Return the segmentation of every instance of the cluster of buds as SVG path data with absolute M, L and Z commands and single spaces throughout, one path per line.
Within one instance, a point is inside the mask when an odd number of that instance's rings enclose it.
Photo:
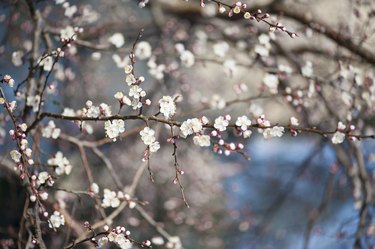
M 236 143 L 230 142 L 232 143 L 227 143 L 222 139 L 221 138 L 218 142 L 213 145 L 213 151 L 218 154 L 220 155 L 224 154 L 226 156 L 230 156 L 232 152 L 240 153 L 241 154 L 248 158 L 243 150 L 244 149 L 244 145 L 241 143 Z
M 229 17 L 231 17 L 235 14 L 239 14 L 239 13 L 243 12 L 247 13 L 245 18 L 245 14 L 244 17 L 245 19 L 249 19 L 251 16 L 251 14 L 250 13 L 245 11 L 247 7 L 247 5 L 246 4 L 239 1 L 235 3 L 229 11 L 228 14 Z M 220 12 L 220 8 L 219 6 L 219 10 Z M 246 18 L 247 17 L 249 18 Z
M 10 130 L 9 133 L 10 137 L 14 140 L 16 140 L 19 148 L 18 150 L 12 150 L 10 153 L 12 159 L 17 165 L 17 167 L 20 171 L 20 178 L 24 180 L 25 174 L 25 167 L 24 163 L 28 163 L 28 164 L 33 166 L 34 162 L 32 158 L 32 151 L 28 146 L 28 142 L 26 138 L 26 134 L 27 126 L 25 123 L 16 126 L 16 130 Z

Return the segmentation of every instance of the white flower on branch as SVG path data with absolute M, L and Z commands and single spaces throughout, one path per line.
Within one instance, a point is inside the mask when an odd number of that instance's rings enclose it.
M 284 131 L 284 127 L 274 126 L 275 127 L 265 129 L 263 132 L 263 135 L 265 139 L 268 139 L 274 137 L 281 137 L 283 135 Z
M 225 131 L 228 125 L 229 125 L 229 121 L 224 117 L 223 116 L 219 116 L 219 117 L 215 119 L 214 127 L 219 131 Z
M 168 119 L 173 116 L 176 112 L 176 106 L 172 97 L 168 96 L 163 96 L 163 98 L 159 100 L 160 110 L 160 111 L 164 116 L 167 120 Z
M 130 88 L 128 96 L 129 95 L 131 97 L 139 99 L 137 98 L 141 97 L 145 97 L 146 96 L 146 92 L 140 87 L 137 85 L 135 85 Z
M 158 151 L 160 148 L 160 143 L 157 141 L 153 142 L 153 143 L 149 145 L 150 152 L 154 153 Z
M 72 26 L 69 26 L 65 27 L 66 28 L 60 30 L 60 39 L 63 41 L 71 39 L 75 34 L 74 28 Z
M 155 131 L 152 129 L 148 127 L 145 127 L 144 129 L 140 131 L 141 138 L 145 145 L 150 145 L 154 143 L 156 139 L 155 136 Z
M 21 157 L 21 153 L 20 152 L 16 150 L 12 150 L 10 153 L 11 159 L 15 162 L 17 163 L 20 162 Z
M 113 139 L 113 141 L 116 141 L 116 139 L 121 133 L 125 131 L 125 123 L 124 121 L 120 119 L 115 119 L 117 120 L 109 120 L 105 122 L 104 126 L 106 134 L 109 138 Z
M 69 161 L 63 154 L 61 151 L 58 151 L 53 158 L 48 159 L 47 164 L 51 166 L 55 166 L 55 172 L 57 175 L 61 175 L 64 174 L 68 175 L 71 173 L 72 167 L 72 166 Z
M 26 105 L 31 107 L 33 108 L 33 112 L 37 112 L 39 107 L 40 97 L 40 95 L 32 96 L 33 95 L 29 96 L 28 96 Z
M 120 205 L 120 201 L 115 191 L 112 191 L 108 189 L 104 189 L 104 194 L 101 206 L 105 208 L 110 207 L 115 208 L 119 206 Z
M 299 122 L 297 118 L 295 117 L 291 117 L 290 120 L 290 124 L 293 126 L 299 126 Z
M 185 138 L 189 135 L 191 134 L 200 132 L 203 129 L 202 124 L 200 120 L 196 118 L 192 118 L 194 119 L 189 119 L 183 122 L 180 128 L 180 136 Z
M 240 116 L 242 117 L 238 117 L 236 122 L 236 126 L 240 127 L 242 131 L 246 131 L 251 124 L 251 120 L 249 118 L 245 116 Z
M 47 126 L 42 129 L 42 136 L 46 138 L 51 138 L 56 139 L 60 136 L 61 130 L 62 129 L 57 128 L 53 120 L 50 120 L 47 125 Z
M 45 184 L 49 178 L 49 176 L 48 172 L 44 171 L 42 173 L 41 171 L 38 175 L 38 184 L 41 185 L 41 184 Z
M 64 216 L 57 211 L 54 211 L 53 215 L 51 215 L 48 221 L 49 223 L 49 227 L 52 228 L 58 228 L 63 225 L 65 224 L 65 220 Z
M 338 131 L 336 132 L 335 132 L 331 140 L 333 144 L 339 144 L 343 142 L 344 140 L 346 135 L 344 135 L 346 134 L 339 131 Z
M 194 144 L 198 145 L 202 147 L 205 147 L 210 146 L 211 142 L 210 144 L 210 136 L 208 135 L 196 135 L 198 136 L 194 136 L 193 140 Z

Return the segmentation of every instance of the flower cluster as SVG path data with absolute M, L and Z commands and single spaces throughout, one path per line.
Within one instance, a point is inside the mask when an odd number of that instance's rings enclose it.
M 47 164 L 55 167 L 55 172 L 57 175 L 61 175 L 64 174 L 68 175 L 71 173 L 72 167 L 72 166 L 69 161 L 63 154 L 61 151 L 58 151 L 53 158 L 48 159 Z
M 130 231 L 125 229 L 125 227 L 119 226 L 109 231 L 109 230 L 108 226 L 105 226 L 105 230 L 108 231 L 108 235 L 104 236 L 106 237 L 101 237 L 98 241 L 97 247 L 100 248 L 110 242 L 115 243 L 122 249 L 128 249 L 132 248 L 132 243 L 129 239 L 130 233 L 131 235 Z
M 49 227 L 54 229 L 59 228 L 59 227 L 64 225 L 65 224 L 65 220 L 64 216 L 57 211 L 54 211 L 54 212 L 50 217 L 48 221 L 49 225 Z
M 142 102 L 142 98 L 146 96 L 146 92 L 138 85 L 142 84 L 145 80 L 146 79 L 142 76 L 136 78 L 134 74 L 134 70 L 132 65 L 126 65 L 124 69 L 125 73 L 127 74 L 125 80 L 125 81 L 130 87 L 128 94 L 128 96 L 132 98 L 130 101 L 126 98 L 122 97 L 123 104 L 126 104 L 133 107 L 134 110 L 141 108 L 144 104 L 148 105 L 152 102 L 148 99 L 144 102 Z M 120 98 L 121 95 L 119 95 L 116 99 Z
M 176 112 L 176 105 L 173 98 L 169 96 L 163 96 L 163 98 L 159 100 L 160 109 L 160 113 L 162 113 L 166 119 L 168 119 L 173 116 Z
M 152 53 L 152 48 L 149 42 L 145 41 L 141 41 L 136 45 L 134 53 L 136 57 L 137 58 L 141 60 L 142 60 L 146 59 L 150 57 Z
M 337 127 L 337 131 L 334 134 L 331 140 L 333 144 L 338 144 L 343 143 L 344 139 L 345 141 L 346 134 L 344 132 L 345 128 L 346 130 L 346 125 L 345 125 L 341 122 L 339 122 Z
M 230 119 L 231 119 L 230 115 L 225 115 L 227 116 L 219 116 L 219 117 L 215 119 L 214 128 L 218 130 L 219 131 L 225 131 L 227 127 L 229 124 Z
M 129 208 L 133 208 L 137 205 L 136 204 L 135 202 L 131 200 L 130 196 L 128 194 L 124 194 L 122 191 L 118 191 L 117 193 L 108 189 L 104 189 L 103 192 L 103 194 L 102 207 L 107 208 L 109 207 L 116 208 L 120 205 L 121 201 L 127 201 L 129 205 Z
M 152 129 L 148 127 L 145 127 L 144 129 L 140 131 L 141 138 L 145 145 L 149 146 L 150 153 L 151 152 L 156 152 L 159 150 L 160 146 L 159 142 L 157 141 L 156 140 L 155 135 L 155 131 Z
M 198 145 L 202 147 L 207 147 L 211 145 L 210 138 L 210 136 L 208 135 L 199 135 L 201 134 L 194 136 L 193 140 L 194 144 Z
M 188 68 L 192 67 L 195 63 L 195 58 L 194 54 L 190 51 L 185 49 L 184 45 L 180 43 L 179 43 L 175 45 L 175 48 L 178 53 L 180 57 L 181 65 L 187 68 Z
M 108 105 L 104 103 L 102 103 L 98 106 L 93 105 L 92 101 L 88 100 L 86 103 L 86 107 L 82 109 L 82 110 L 81 114 L 86 117 L 94 118 L 103 117 L 107 117 L 112 115 L 112 113 L 111 106 Z
M 104 123 L 104 128 L 107 136 L 115 141 L 119 135 L 125 131 L 125 123 L 124 121 L 120 119 L 115 119 L 117 120 L 109 120 Z
M 18 168 L 20 171 L 20 176 L 22 180 L 25 176 L 25 164 L 33 165 L 34 163 L 33 159 L 32 158 L 32 150 L 33 149 L 29 148 L 29 144 L 26 138 L 26 134 L 27 126 L 25 123 L 21 123 L 23 124 L 17 125 L 16 130 L 11 129 L 9 132 L 10 137 L 14 140 L 18 141 L 19 146 L 18 150 L 13 150 L 9 153 L 13 161 L 17 164 Z
M 62 129 L 57 128 L 53 120 L 50 120 L 47 125 L 42 130 L 42 136 L 48 138 L 56 139 L 60 136 L 61 130 Z
M 183 122 L 180 127 L 180 136 L 184 138 L 185 138 L 189 135 L 193 134 L 194 133 L 199 133 L 203 128 L 201 120 L 200 120 L 196 118 L 192 118 L 194 119 L 189 119 Z

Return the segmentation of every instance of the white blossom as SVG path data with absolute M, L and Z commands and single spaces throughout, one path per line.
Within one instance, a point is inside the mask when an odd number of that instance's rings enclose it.
M 263 135 L 265 139 L 268 139 L 274 137 L 281 137 L 283 135 L 284 131 L 284 127 L 274 126 L 275 127 L 265 129 L 263 132 Z
M 155 59 L 156 58 L 151 58 L 148 62 L 147 64 L 149 68 L 149 74 L 155 78 L 155 79 L 160 80 L 164 78 L 164 72 L 165 68 L 166 68 L 164 64 L 156 64 Z
M 236 126 L 240 127 L 242 131 L 244 131 L 248 129 L 248 128 L 251 124 L 251 122 L 248 117 L 244 116 L 240 116 L 242 117 L 238 117 L 236 122 Z
M 49 178 L 49 176 L 48 172 L 44 171 L 42 173 L 41 171 L 38 175 L 38 182 L 41 186 L 41 184 L 45 184 Z
M 161 236 L 156 236 L 158 237 L 153 237 L 151 240 L 154 245 L 159 246 L 164 244 L 165 243 L 164 240 Z
M 109 138 L 113 139 L 113 141 L 116 141 L 116 139 L 120 134 L 121 133 L 125 131 L 125 123 L 123 120 L 119 119 L 114 119 L 116 120 L 109 120 L 105 122 L 104 127 L 106 134 Z
M 160 110 L 160 111 L 164 116 L 164 117 L 168 119 L 173 116 L 176 112 L 176 106 L 172 97 L 168 96 L 163 96 L 162 99 L 159 100 Z
M 252 132 L 251 130 L 247 130 L 245 131 L 244 131 L 242 135 L 243 135 L 243 138 L 249 138 L 251 136 Z
M 112 115 L 111 107 L 108 104 L 102 103 L 99 105 L 100 115 L 103 116 L 107 117 Z
M 210 107 L 214 109 L 223 109 L 226 105 L 226 103 L 224 99 L 217 94 L 213 94 L 210 101 Z
M 120 200 L 119 200 L 115 191 L 112 191 L 108 189 L 104 189 L 104 194 L 101 206 L 105 208 L 109 207 L 116 208 L 120 205 Z
M 155 131 L 152 129 L 148 127 L 145 127 L 144 129 L 140 131 L 141 138 L 145 145 L 150 145 L 154 143 L 156 139 L 155 136 Z
M 266 57 L 269 56 L 269 49 L 266 47 L 262 45 L 258 44 L 256 44 L 254 48 L 254 52 L 260 56 L 262 57 Z
M 225 74 L 229 77 L 233 76 L 236 70 L 236 61 L 231 59 L 228 59 L 224 61 L 223 64 Z
M 219 116 L 219 117 L 215 119 L 214 127 L 218 130 L 221 131 L 225 131 L 228 125 L 229 125 L 229 121 L 224 118 L 223 116 Z
M 274 137 L 281 137 L 283 135 L 284 131 L 284 127 L 274 126 L 271 131 L 271 135 Z
M 20 162 L 21 157 L 21 153 L 20 152 L 16 150 L 12 150 L 10 153 L 10 155 L 13 161 L 17 163 Z
M 220 57 L 225 57 L 226 53 L 228 52 L 230 47 L 229 47 L 228 43 L 224 41 L 221 41 L 213 45 L 213 48 L 214 54 Z
M 141 41 L 136 45 L 135 50 L 134 52 L 136 57 L 141 60 L 142 60 L 146 59 L 150 57 L 152 53 L 152 49 L 150 43 L 146 41 Z
M 136 83 L 136 79 L 134 75 L 132 74 L 128 74 L 125 79 L 125 81 L 128 85 L 129 86 L 135 83 Z
M 74 28 L 72 26 L 69 26 L 65 27 L 66 28 L 60 30 L 60 39 L 63 40 L 68 40 L 72 38 L 75 34 Z
M 113 54 L 112 57 L 113 61 L 115 62 L 117 67 L 120 68 L 124 68 L 128 63 L 129 65 L 130 60 L 128 56 L 124 56 L 122 59 L 118 54 Z
M 64 15 L 69 18 L 70 18 L 76 13 L 78 9 L 76 5 L 69 6 L 69 3 L 65 8 L 65 10 Z
M 153 142 L 153 143 L 149 145 L 150 152 L 155 153 L 153 152 L 157 152 L 160 148 L 160 143 L 157 141 Z
M 306 77 L 312 77 L 313 75 L 313 66 L 311 61 L 307 61 L 303 67 L 301 69 L 302 75 Z
M 87 108 L 85 113 L 87 117 L 95 118 L 99 117 L 100 113 L 100 111 L 99 107 L 95 106 L 90 106 L 88 109 Z
M 49 227 L 52 228 L 58 228 L 63 225 L 65 224 L 65 220 L 64 216 L 57 211 L 54 211 L 53 215 L 51 215 L 48 221 L 49 223 Z
M 269 74 L 269 73 L 265 75 L 263 79 L 263 82 L 268 88 L 272 94 L 276 94 L 278 91 L 277 87 L 278 89 L 279 80 L 277 76 L 273 74 Z
M 70 108 L 64 108 L 62 115 L 65 116 L 72 116 L 74 117 L 76 115 L 74 110 Z
M 92 183 L 90 187 L 90 191 L 92 191 L 92 193 L 97 194 L 99 193 L 99 187 L 97 183 Z
M 42 136 L 48 138 L 56 139 L 60 136 L 61 130 L 62 129 L 57 128 L 53 120 L 50 120 L 47 125 L 47 126 L 42 129 Z
M 26 105 L 31 107 L 33 108 L 33 112 L 37 112 L 39 108 L 40 99 L 40 95 L 34 95 L 36 96 L 30 95 L 32 96 L 28 96 Z
M 128 94 L 130 97 L 137 98 L 146 96 L 146 92 L 145 91 L 144 92 L 142 88 L 137 85 L 133 85 L 130 89 Z
M 345 125 L 340 121 L 339 123 L 338 121 L 337 129 L 342 131 L 346 129 L 346 125 Z
M 58 151 L 53 158 L 48 159 L 47 164 L 51 166 L 55 166 L 55 172 L 57 175 L 61 175 L 64 174 L 68 175 L 71 173 L 72 167 L 72 166 L 69 161 L 63 154 L 61 151 Z
M 23 51 L 19 50 L 20 51 L 14 51 L 12 54 L 12 62 L 14 66 L 18 67 L 22 65 L 23 63 L 22 59 L 24 55 Z
M 123 46 L 125 42 L 123 35 L 120 33 L 114 33 L 110 38 L 109 36 L 108 41 L 113 44 L 116 48 L 119 48 Z
M 200 132 L 203 128 L 202 124 L 200 120 L 196 118 L 192 118 L 194 119 L 189 119 L 183 122 L 180 128 L 180 136 L 184 137 L 185 138 L 189 135 L 191 134 Z
M 343 142 L 344 140 L 346 135 L 344 135 L 346 134 L 339 131 L 336 131 L 333 136 L 332 139 L 331 138 L 333 144 L 339 144 Z
M 298 126 L 299 124 L 299 122 L 297 118 L 295 117 L 291 117 L 290 120 L 290 124 L 293 126 Z
M 208 135 L 197 135 L 195 136 L 194 136 L 193 140 L 194 144 L 198 145 L 203 147 L 210 146 L 210 136 Z
M 185 51 L 181 52 L 180 57 L 181 62 L 183 66 L 189 68 L 193 66 L 195 62 L 195 57 L 193 53 L 187 50 L 183 50 Z

